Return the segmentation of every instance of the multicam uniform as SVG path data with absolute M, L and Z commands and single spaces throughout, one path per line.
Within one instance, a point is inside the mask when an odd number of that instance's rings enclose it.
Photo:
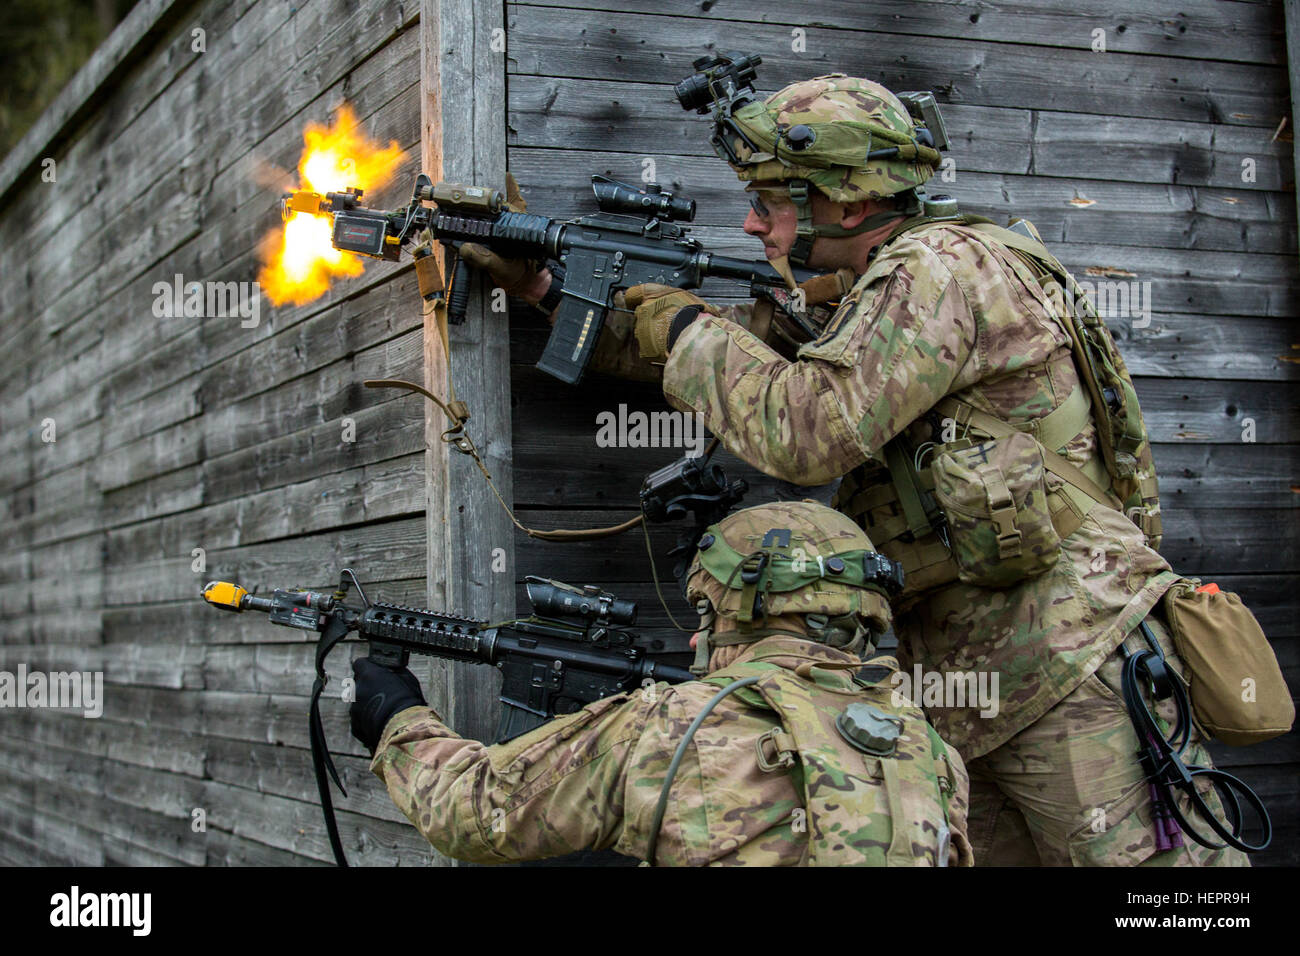
M 698 865 L 969 865 L 972 860 L 966 829 L 968 778 L 960 758 L 926 722 L 921 710 L 895 698 L 891 683 L 856 676 L 867 637 L 889 626 L 881 574 L 891 563 L 875 554 L 867 537 L 844 517 L 817 504 L 800 502 L 745 509 L 711 527 L 688 577 L 695 596 L 711 611 L 699 636 L 702 680 L 673 686 L 661 684 L 602 700 L 498 746 L 457 737 L 429 707 L 409 707 L 389 719 L 371 764 L 397 805 L 436 848 L 456 858 L 479 862 L 521 861 L 607 847 L 655 863 Z M 678 747 L 686 757 L 673 775 L 662 826 L 655 826 L 656 809 Z M 752 610 L 757 599 L 764 626 L 737 612 L 742 602 Z M 756 562 L 764 569 L 745 584 L 735 572 Z M 768 545 L 766 535 L 774 527 L 784 543 Z
M 1081 385 L 1059 309 L 1024 259 L 987 230 L 952 221 L 922 224 L 881 247 L 823 332 L 791 361 L 729 318 L 702 314 L 679 334 L 662 369 L 664 393 L 675 408 L 696 411 L 730 451 L 772 476 L 809 486 L 846 475 L 835 505 L 860 522 L 886 554 L 903 518 L 884 463 L 889 442 L 905 432 L 913 449 L 941 440 L 928 414 L 948 395 L 1007 423 L 1031 423 L 1068 404 L 1079 406 Z M 937 703 L 926 709 L 939 733 L 965 755 L 972 774 L 972 833 L 978 863 L 1209 865 L 1246 862 L 1240 851 L 1208 851 L 1188 840 L 1185 850 L 1157 855 L 1147 786 L 1134 755 L 1138 744 L 1118 696 L 1118 647 L 1151 612 L 1177 576 L 1128 517 L 1109 506 L 1084 507 L 1053 566 L 1039 575 L 1003 588 L 982 587 L 923 572 L 894 610 L 901 651 L 928 671 L 996 674 L 1001 700 L 996 715 L 982 719 L 976 707 Z M 1097 475 L 1098 434 L 1086 414 L 1059 450 L 1069 463 Z M 637 366 L 636 343 L 624 336 L 622 359 L 612 360 L 621 339 L 617 323 L 598 353 L 607 368 Z M 777 123 L 805 122 L 812 97 L 800 96 Z M 1187 759 L 1208 767 L 1208 755 L 1196 744 Z M 1063 481 L 1049 473 L 1046 487 L 1060 499 Z M 819 96 L 827 83 L 809 81 Z
M 408 708 L 389 721 L 372 765 L 398 807 L 439 851 L 462 860 L 487 863 L 533 860 L 585 849 L 607 849 L 644 859 L 655 809 L 670 761 L 686 729 L 720 688 L 713 683 L 692 682 L 606 698 L 503 744 L 489 746 L 457 736 L 427 707 Z M 760 747 L 770 760 L 779 761 L 782 723 L 749 687 L 722 700 L 701 726 L 675 776 L 654 862 L 663 865 L 935 865 L 944 819 L 935 802 L 934 780 L 946 795 L 949 838 L 944 865 L 971 863 L 965 825 L 967 781 L 959 756 L 944 747 L 916 708 L 904 708 L 905 727 L 894 758 L 875 758 L 849 750 L 828 725 L 807 733 L 824 758 L 798 778 L 785 769 L 765 773 L 757 762 Z M 755 672 L 775 681 L 774 696 L 815 699 L 818 723 L 831 722 L 847 698 L 888 706 L 889 688 L 861 689 L 842 671 L 818 672 L 817 683 L 794 676 L 794 667 L 810 662 L 843 663 L 856 659 L 831 647 L 775 635 L 755 644 L 718 649 L 711 679 L 723 683 Z M 881 766 L 887 760 L 904 767 L 891 818 L 889 801 L 872 789 L 868 797 L 876 812 L 846 813 L 845 780 L 854 772 L 884 788 Z M 830 809 L 819 812 L 808 791 L 838 794 Z M 895 832 L 898 817 L 908 821 Z

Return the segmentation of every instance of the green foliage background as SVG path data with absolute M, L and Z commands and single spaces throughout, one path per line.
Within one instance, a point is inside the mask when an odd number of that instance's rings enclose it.
M 135 4 L 137 0 L 0 0 L 0 157 L 12 149 L 97 47 Z

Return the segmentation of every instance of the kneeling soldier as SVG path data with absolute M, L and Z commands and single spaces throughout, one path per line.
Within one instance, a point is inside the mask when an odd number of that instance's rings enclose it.
M 490 863 L 538 859 L 584 849 L 609 849 L 661 865 L 969 865 L 972 861 L 966 830 L 968 779 L 962 760 L 928 725 L 920 709 L 898 703 L 887 679 L 876 683 L 859 675 L 873 639 L 891 622 L 887 594 L 898 582 L 898 570 L 851 520 L 823 506 L 801 502 L 765 505 L 734 513 L 707 530 L 688 574 L 687 595 L 702 611 L 702 628 L 692 640 L 700 680 L 606 698 L 498 746 L 458 737 L 426 706 L 415 677 L 359 659 L 352 731 L 375 754 L 371 770 L 384 781 L 395 803 L 437 849 L 458 859 Z M 897 665 L 888 657 L 871 662 L 887 671 Z

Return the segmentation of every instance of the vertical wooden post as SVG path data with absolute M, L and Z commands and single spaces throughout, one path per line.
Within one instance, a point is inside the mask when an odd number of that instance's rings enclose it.
M 497 0 L 421 0 L 421 114 L 423 170 L 434 179 L 479 184 L 504 190 L 506 157 L 504 5 Z M 426 422 L 427 456 L 428 601 L 431 607 L 491 621 L 514 615 L 513 528 L 471 460 L 438 439 L 449 423 L 429 402 Z M 451 329 L 451 356 L 445 355 L 434 315 L 426 316 L 424 335 L 425 386 L 447 400 L 454 394 L 468 404 L 471 416 L 467 426 L 504 498 L 512 502 L 509 349 L 507 314 L 491 312 L 485 294 L 473 295 L 465 324 Z M 428 686 L 429 702 L 461 735 L 491 742 L 497 725 L 499 676 L 487 667 L 436 662 Z M 476 276 L 477 292 L 487 291 Z
M 1298 220 L 1300 217 L 1300 0 L 1285 0 L 1285 23 L 1288 67 L 1292 114 L 1291 120 L 1293 149 L 1293 161 L 1295 166 L 1297 187 L 1296 194 Z

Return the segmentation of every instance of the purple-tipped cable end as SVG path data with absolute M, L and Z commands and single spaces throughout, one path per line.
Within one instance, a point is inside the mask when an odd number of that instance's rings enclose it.
M 1163 822 L 1165 831 L 1168 836 L 1172 847 L 1180 848 L 1184 845 L 1180 827 L 1177 820 L 1170 814 L 1165 817 Z
M 1149 793 L 1151 798 L 1153 822 L 1155 833 L 1155 843 L 1157 852 L 1162 852 L 1175 848 L 1175 843 L 1171 840 L 1168 829 L 1169 816 L 1158 789 L 1154 783 L 1149 783 Z

